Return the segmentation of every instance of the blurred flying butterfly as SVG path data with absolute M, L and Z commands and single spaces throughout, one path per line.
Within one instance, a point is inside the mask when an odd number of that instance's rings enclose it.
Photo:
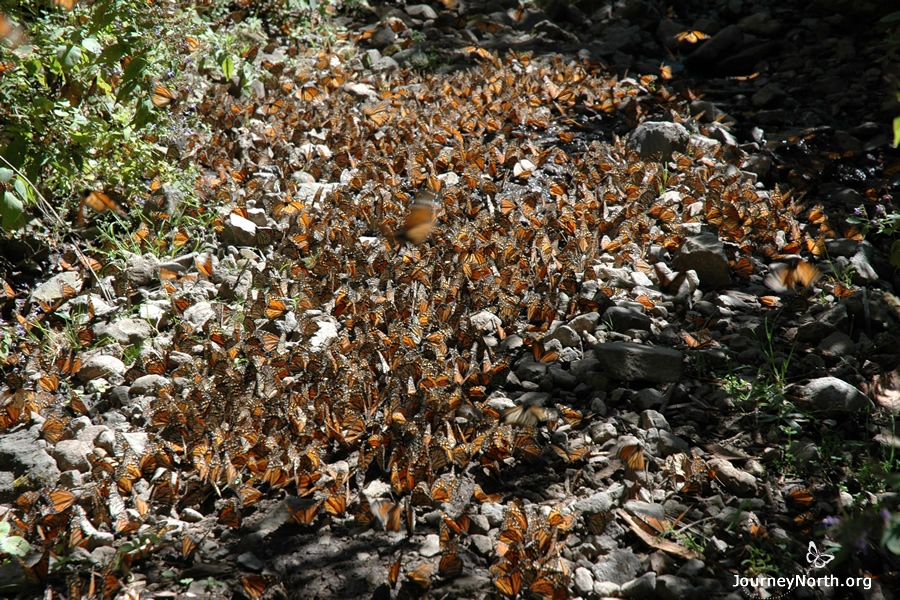
M 808 551 L 806 557 L 812 568 L 818 569 L 819 568 L 823 568 L 835 558 L 834 555 L 826 554 L 819 552 L 814 542 L 810 540 L 808 547 Z
M 400 531 L 403 509 L 402 504 L 395 504 L 388 500 L 377 500 L 370 503 L 370 511 L 377 519 L 382 526 L 384 530 L 389 531 L 396 532 Z
M 429 191 L 425 191 L 417 196 L 408 214 L 403 228 L 394 233 L 394 237 L 399 240 L 408 241 L 416 245 L 421 244 L 428 236 L 435 222 L 434 194 Z
M 547 420 L 553 416 L 553 412 L 547 408 L 530 405 L 518 405 L 504 410 L 502 414 L 504 422 L 521 426 L 532 427 L 543 421 Z
M 782 265 L 772 265 L 770 274 L 766 276 L 764 283 L 771 289 L 780 293 L 793 289 L 798 285 L 805 288 L 814 284 L 821 277 L 821 271 L 815 266 L 801 259 L 790 265 L 786 264 Z
M 109 210 L 115 213 L 119 216 L 125 216 L 125 212 L 106 194 L 102 192 L 94 190 L 86 190 L 82 192 L 82 199 L 77 212 L 77 222 L 81 225 L 85 224 L 87 217 L 85 207 L 89 207 L 97 212 L 102 212 Z
M 154 88 L 150 98 L 153 105 L 158 108 L 162 108 L 167 106 L 177 99 L 173 92 L 166 87 L 158 83 Z
M 387 101 L 382 101 L 374 105 L 368 105 L 363 108 L 364 116 L 378 127 L 390 120 L 391 116 L 389 112 L 389 105 Z

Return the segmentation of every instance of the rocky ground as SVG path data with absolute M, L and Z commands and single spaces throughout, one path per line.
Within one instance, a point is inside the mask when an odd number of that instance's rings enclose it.
M 897 71 L 872 23 L 887 11 L 875 4 L 730 1 L 529 6 L 508 2 L 383 6 L 336 19 L 347 31 L 312 50 L 289 43 L 287 32 L 264 31 L 248 58 L 259 72 L 247 89 L 202 78 L 179 110 L 200 114 L 210 133 L 172 142 L 172 150 L 203 169 L 195 192 L 217 215 L 189 254 L 184 216 L 197 216 L 176 191 L 163 184 L 140 210 L 156 229 L 136 230 L 130 239 L 143 251 L 111 259 L 86 247 L 60 246 L 40 257 L 53 277 L 27 283 L 10 260 L 2 316 L 9 345 L 0 397 L 0 508 L 11 532 L 31 542 L 30 555 L 0 565 L 0 592 L 15 597 L 439 598 L 624 598 L 769 597 L 786 591 L 752 576 L 838 576 L 790 592 L 797 598 L 893 598 L 898 584 L 896 462 L 895 414 L 900 404 L 898 271 L 889 262 L 891 239 L 846 218 L 889 214 L 900 183 L 889 123 L 900 109 L 889 93 Z

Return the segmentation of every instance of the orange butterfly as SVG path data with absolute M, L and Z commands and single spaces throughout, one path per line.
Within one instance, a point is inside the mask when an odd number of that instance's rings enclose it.
M 377 126 L 380 126 L 390 120 L 391 116 L 389 112 L 389 105 L 387 101 L 382 101 L 374 105 L 368 105 L 363 108 L 363 111 L 365 118 L 373 123 Z
M 504 410 L 502 415 L 504 422 L 521 426 L 532 427 L 536 425 L 540 422 L 546 421 L 553 416 L 552 411 L 546 408 L 532 405 L 518 405 Z
M 76 222 L 82 226 L 86 223 L 87 216 L 85 210 L 85 206 L 89 207 L 97 212 L 102 212 L 109 210 L 123 217 L 127 214 L 106 194 L 95 190 L 85 190 L 82 194 L 82 199 L 77 212 Z
M 679 33 L 675 35 L 675 39 L 680 42 L 684 41 L 690 44 L 694 44 L 702 40 L 709 39 L 710 36 L 698 30 L 687 30 Z
M 403 229 L 397 231 L 394 235 L 395 239 L 411 242 L 416 245 L 421 244 L 428 236 L 436 220 L 434 206 L 434 194 L 429 191 L 425 191 L 417 196 L 406 219 Z
M 771 289 L 780 293 L 793 289 L 798 285 L 805 288 L 814 284 L 821 276 L 821 271 L 815 266 L 801 259 L 790 265 L 775 265 L 771 266 L 771 273 L 765 277 L 764 283 Z
M 402 504 L 395 504 L 388 500 L 378 500 L 370 503 L 370 511 L 377 519 L 385 531 L 399 532 L 401 525 L 401 520 L 403 509 Z
M 162 108 L 167 106 L 177 99 L 171 90 L 160 84 L 157 84 L 151 94 L 151 101 L 155 107 Z

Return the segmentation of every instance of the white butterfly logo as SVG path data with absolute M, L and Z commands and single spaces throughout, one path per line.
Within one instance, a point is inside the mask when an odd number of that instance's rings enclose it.
M 807 561 L 811 564 L 813 568 L 823 568 L 834 559 L 833 555 L 821 553 L 818 550 L 814 542 L 810 540 L 808 548 L 808 552 L 806 556 Z

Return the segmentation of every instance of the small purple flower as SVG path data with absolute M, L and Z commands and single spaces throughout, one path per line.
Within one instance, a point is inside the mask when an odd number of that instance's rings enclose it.
M 823 519 L 822 523 L 826 528 L 830 528 L 839 525 L 841 521 L 840 517 L 832 515 L 833 516 L 828 516 Z
M 862 217 L 864 213 L 864 210 L 862 206 L 859 206 L 854 209 L 853 213 L 855 217 Z
M 875 214 L 881 216 L 879 215 L 884 215 L 885 211 L 884 206 L 878 203 L 875 207 Z

